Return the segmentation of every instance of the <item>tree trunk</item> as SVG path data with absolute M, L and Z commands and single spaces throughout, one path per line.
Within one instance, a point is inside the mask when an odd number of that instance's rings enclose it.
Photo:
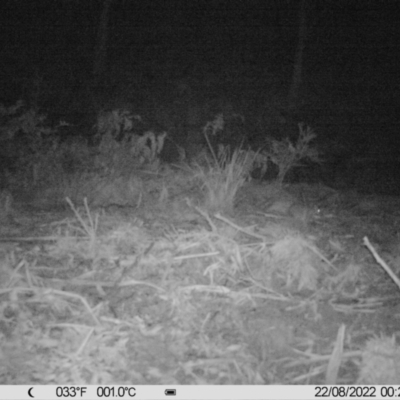
M 101 79 L 104 75 L 106 70 L 106 63 L 108 43 L 108 37 L 109 17 L 112 0 L 104 0 L 98 28 L 97 37 L 94 60 L 93 69 L 93 76 L 95 85 L 99 84 Z
M 299 22 L 298 39 L 295 57 L 295 61 L 294 66 L 291 84 L 288 97 L 288 108 L 291 113 L 295 113 L 298 107 L 299 96 L 302 82 L 303 62 L 305 45 L 307 32 L 306 21 L 306 0 L 301 0 L 300 8 L 299 13 Z

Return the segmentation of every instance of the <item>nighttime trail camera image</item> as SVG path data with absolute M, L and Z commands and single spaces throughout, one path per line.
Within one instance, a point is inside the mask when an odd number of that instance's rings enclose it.
M 33 0 L 29 2 L 0 1 L 0 389 L 9 385 L 282 385 L 399 385 L 400 381 L 400 135 L 399 91 L 400 37 L 400 7 L 394 1 L 238 0 L 159 1 L 75 0 Z

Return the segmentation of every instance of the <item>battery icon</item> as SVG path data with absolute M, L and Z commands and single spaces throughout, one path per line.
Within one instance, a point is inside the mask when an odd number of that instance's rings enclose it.
M 166 389 L 165 391 L 165 395 L 168 396 L 175 396 L 176 394 L 176 389 Z

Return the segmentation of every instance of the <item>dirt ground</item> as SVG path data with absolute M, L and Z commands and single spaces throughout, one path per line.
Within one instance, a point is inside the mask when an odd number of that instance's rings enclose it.
M 366 244 L 366 240 L 396 275 L 400 277 L 400 198 L 336 192 L 321 186 L 289 185 L 279 195 L 269 184 L 249 183 L 239 190 L 233 213 L 225 214 L 205 212 L 196 202 L 200 195 L 196 190 L 161 196 L 148 193 L 137 207 L 116 205 L 101 207 L 40 204 L 33 198 L 16 198 L 11 217 L 3 218 L 0 230 L 0 349 L 1 353 L 0 384 L 303 384 L 396 384 L 400 383 L 400 289 L 380 264 Z

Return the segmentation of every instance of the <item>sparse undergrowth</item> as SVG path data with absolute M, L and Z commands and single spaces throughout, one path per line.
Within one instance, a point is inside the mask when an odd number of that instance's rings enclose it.
M 393 234 L 400 217 L 392 212 L 399 204 L 376 199 L 366 215 L 345 196 L 321 186 L 283 186 L 284 175 L 299 157 L 288 157 L 298 150 L 304 157 L 304 147 L 284 142 L 275 153 L 254 152 L 243 148 L 231 152 L 224 146 L 218 154 L 211 143 L 207 157 L 174 167 L 161 166 L 158 156 L 165 138 L 149 132 L 142 136 L 115 138 L 122 133 L 119 124 L 129 124 L 129 114 L 104 115 L 97 126 L 105 129 L 95 147 L 82 143 L 72 152 L 70 145 L 56 144 L 43 155 L 36 146 L 24 169 L 8 176 L 8 184 L 16 193 L 3 191 L 0 215 L 4 215 L 0 231 L 0 349 L 3 362 L 0 366 L 0 383 L 5 384 L 115 384 L 121 383 L 154 384 L 396 384 L 400 375 L 400 352 L 397 335 L 399 290 L 369 254 L 378 255 L 372 245 L 367 249 L 362 246 L 362 237 L 387 237 L 380 249 L 396 256 L 399 248 Z M 315 202 L 321 200 L 326 206 L 321 215 L 311 216 L 299 225 L 293 215 L 271 215 L 267 204 L 284 196 L 299 202 L 303 197 Z M 276 185 L 248 181 L 252 163 L 264 163 L 273 154 L 281 172 Z M 220 116 L 203 128 L 204 135 L 216 135 L 223 125 Z M 24 133 L 37 132 L 38 121 Z M 36 192 L 34 200 L 18 197 Z M 11 121 L 15 110 L 3 111 Z M 41 144 L 43 131 L 34 139 Z M 64 209 L 58 210 L 52 207 L 61 203 Z

